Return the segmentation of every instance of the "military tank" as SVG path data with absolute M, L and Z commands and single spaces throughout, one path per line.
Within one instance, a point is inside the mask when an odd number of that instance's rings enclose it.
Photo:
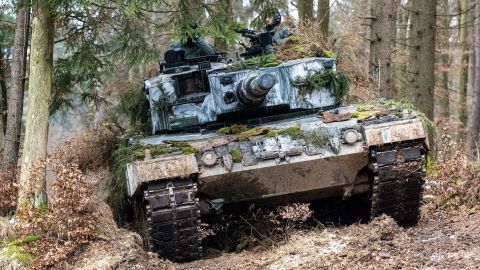
M 315 57 L 279 62 L 272 66 L 249 68 L 235 68 L 220 54 L 185 60 L 185 53 L 180 48 L 166 51 L 160 75 L 146 80 L 143 89 L 148 97 L 151 110 L 151 136 L 137 140 L 138 159 L 129 163 L 126 170 L 127 192 L 134 202 L 138 227 L 148 249 L 174 261 L 189 261 L 203 256 L 200 223 L 201 216 L 216 215 L 245 204 L 272 205 L 310 201 L 323 198 L 339 197 L 347 199 L 356 194 L 369 194 L 371 203 L 371 218 L 385 213 L 393 217 L 400 225 L 415 225 L 419 218 L 426 153 L 428 149 L 426 132 L 418 115 L 412 110 L 393 102 L 379 102 L 377 107 L 370 105 L 341 105 L 345 89 L 338 89 L 338 84 L 332 82 L 310 87 L 305 83 L 309 76 L 327 74 L 332 81 L 338 75 L 335 58 Z

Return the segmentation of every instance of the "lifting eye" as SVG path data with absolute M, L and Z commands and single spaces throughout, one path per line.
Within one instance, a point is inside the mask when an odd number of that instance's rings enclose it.
M 235 94 L 231 91 L 226 91 L 228 92 L 225 92 L 224 97 L 224 101 L 227 105 L 228 104 L 235 102 L 237 100 Z

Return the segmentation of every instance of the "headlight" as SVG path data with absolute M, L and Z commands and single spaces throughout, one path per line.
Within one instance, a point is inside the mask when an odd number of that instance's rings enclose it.
M 343 138 L 344 142 L 348 144 L 352 144 L 362 139 L 362 135 L 356 130 L 354 129 L 350 129 L 343 132 Z

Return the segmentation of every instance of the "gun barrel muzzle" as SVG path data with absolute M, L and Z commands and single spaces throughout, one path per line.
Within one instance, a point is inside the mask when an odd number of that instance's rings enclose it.
M 269 91 L 273 88 L 277 81 L 275 76 L 271 74 L 261 74 L 263 75 L 254 76 L 244 79 L 237 89 L 237 95 L 240 102 L 245 105 L 257 105 L 262 103 Z

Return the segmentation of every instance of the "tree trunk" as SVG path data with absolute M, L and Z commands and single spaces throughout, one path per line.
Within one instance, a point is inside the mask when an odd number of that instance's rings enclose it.
M 474 54 L 475 61 L 474 74 L 475 74 L 472 91 L 472 104 L 471 109 L 468 116 L 467 127 L 467 135 L 466 146 L 467 156 L 469 160 L 478 160 L 479 150 L 480 117 L 480 49 L 477 48 L 480 44 L 480 5 L 477 4 L 475 8 L 475 20 L 473 32 L 472 34 L 474 43 L 472 47 L 475 47 Z
M 24 1 L 18 8 L 16 16 L 16 21 L 12 60 L 11 69 L 11 86 L 8 101 L 8 109 L 6 129 L 6 137 L 5 146 L 3 154 L 3 164 L 5 168 L 9 168 L 16 167 L 20 142 L 21 127 L 21 123 L 23 111 L 23 105 L 25 81 L 26 64 L 28 43 L 29 28 L 30 12 L 29 1 Z
M 5 138 L 5 132 L 6 118 L 5 120 L 6 112 L 6 103 L 7 87 L 5 75 L 6 74 L 5 69 L 6 71 L 6 59 L 4 59 L 3 49 L 0 42 L 0 153 L 2 152 L 4 148 Z
M 435 70 L 435 31 L 436 27 L 435 22 L 436 4 L 437 0 L 412 0 L 411 24 L 410 33 L 410 51 L 407 71 L 409 79 L 408 80 L 407 98 L 421 111 L 430 119 L 433 119 L 434 113 L 434 88 L 435 80 L 434 76 Z
M 22 159 L 22 163 L 19 186 L 19 203 L 26 199 L 32 201 L 37 205 L 46 201 L 45 165 L 35 164 L 46 159 L 47 153 L 48 129 L 50 105 L 51 101 L 53 68 L 54 21 L 47 0 L 38 0 L 33 7 L 32 36 L 30 60 L 29 93 L 29 104 L 26 122 L 26 127 Z M 35 165 L 40 165 L 39 171 L 33 171 Z
M 452 16 L 442 16 L 438 18 L 440 28 L 437 32 L 437 42 L 442 52 L 437 55 L 439 56 L 440 70 L 441 75 L 440 80 L 441 80 L 438 85 L 435 97 L 438 101 L 438 110 L 434 115 L 443 119 L 450 119 L 450 101 L 449 78 L 449 73 L 448 69 L 451 64 L 451 57 L 448 52 L 450 48 L 450 42 L 451 30 L 447 28 L 449 28 L 452 18 Z M 448 0 L 442 0 L 439 6 L 440 14 L 449 14 Z
M 317 19 L 320 23 L 320 29 L 324 37 L 328 37 L 329 24 L 330 12 L 330 1 L 328 0 L 318 0 L 317 5 L 318 3 L 317 12 Z
M 459 43 L 461 47 L 461 54 L 460 61 L 461 67 L 459 70 L 459 80 L 457 94 L 457 119 L 458 121 L 457 132 L 460 138 L 464 137 L 460 134 L 464 134 L 461 130 L 465 128 L 467 124 L 467 111 L 466 102 L 467 92 L 469 55 L 467 53 L 469 50 L 469 45 L 467 39 L 468 33 L 468 29 L 466 25 L 468 20 L 466 12 L 468 8 L 468 0 L 459 0 L 459 11 L 460 15 L 459 24 L 460 25 L 459 32 Z
M 299 0 L 297 1 L 297 5 L 299 21 L 303 22 L 307 22 L 313 20 L 313 0 Z
M 371 24 L 370 51 L 370 57 L 369 72 L 375 82 L 377 88 L 377 92 L 380 97 L 392 98 L 394 94 L 391 65 L 392 59 L 392 48 L 395 37 L 396 13 L 396 4 L 395 0 L 373 0 L 371 8 L 371 13 L 373 18 Z
M 404 8 L 400 7 L 402 1 L 397 0 L 396 7 L 397 5 L 397 27 L 396 40 L 394 48 L 395 50 L 395 65 L 391 68 L 394 70 L 393 77 L 394 86 L 395 92 L 395 96 L 399 99 L 405 99 L 406 95 L 406 70 L 407 63 L 403 56 L 407 54 L 409 40 L 408 37 L 409 12 Z M 404 4 L 405 6 L 409 7 L 410 5 L 409 1 L 405 1 Z

